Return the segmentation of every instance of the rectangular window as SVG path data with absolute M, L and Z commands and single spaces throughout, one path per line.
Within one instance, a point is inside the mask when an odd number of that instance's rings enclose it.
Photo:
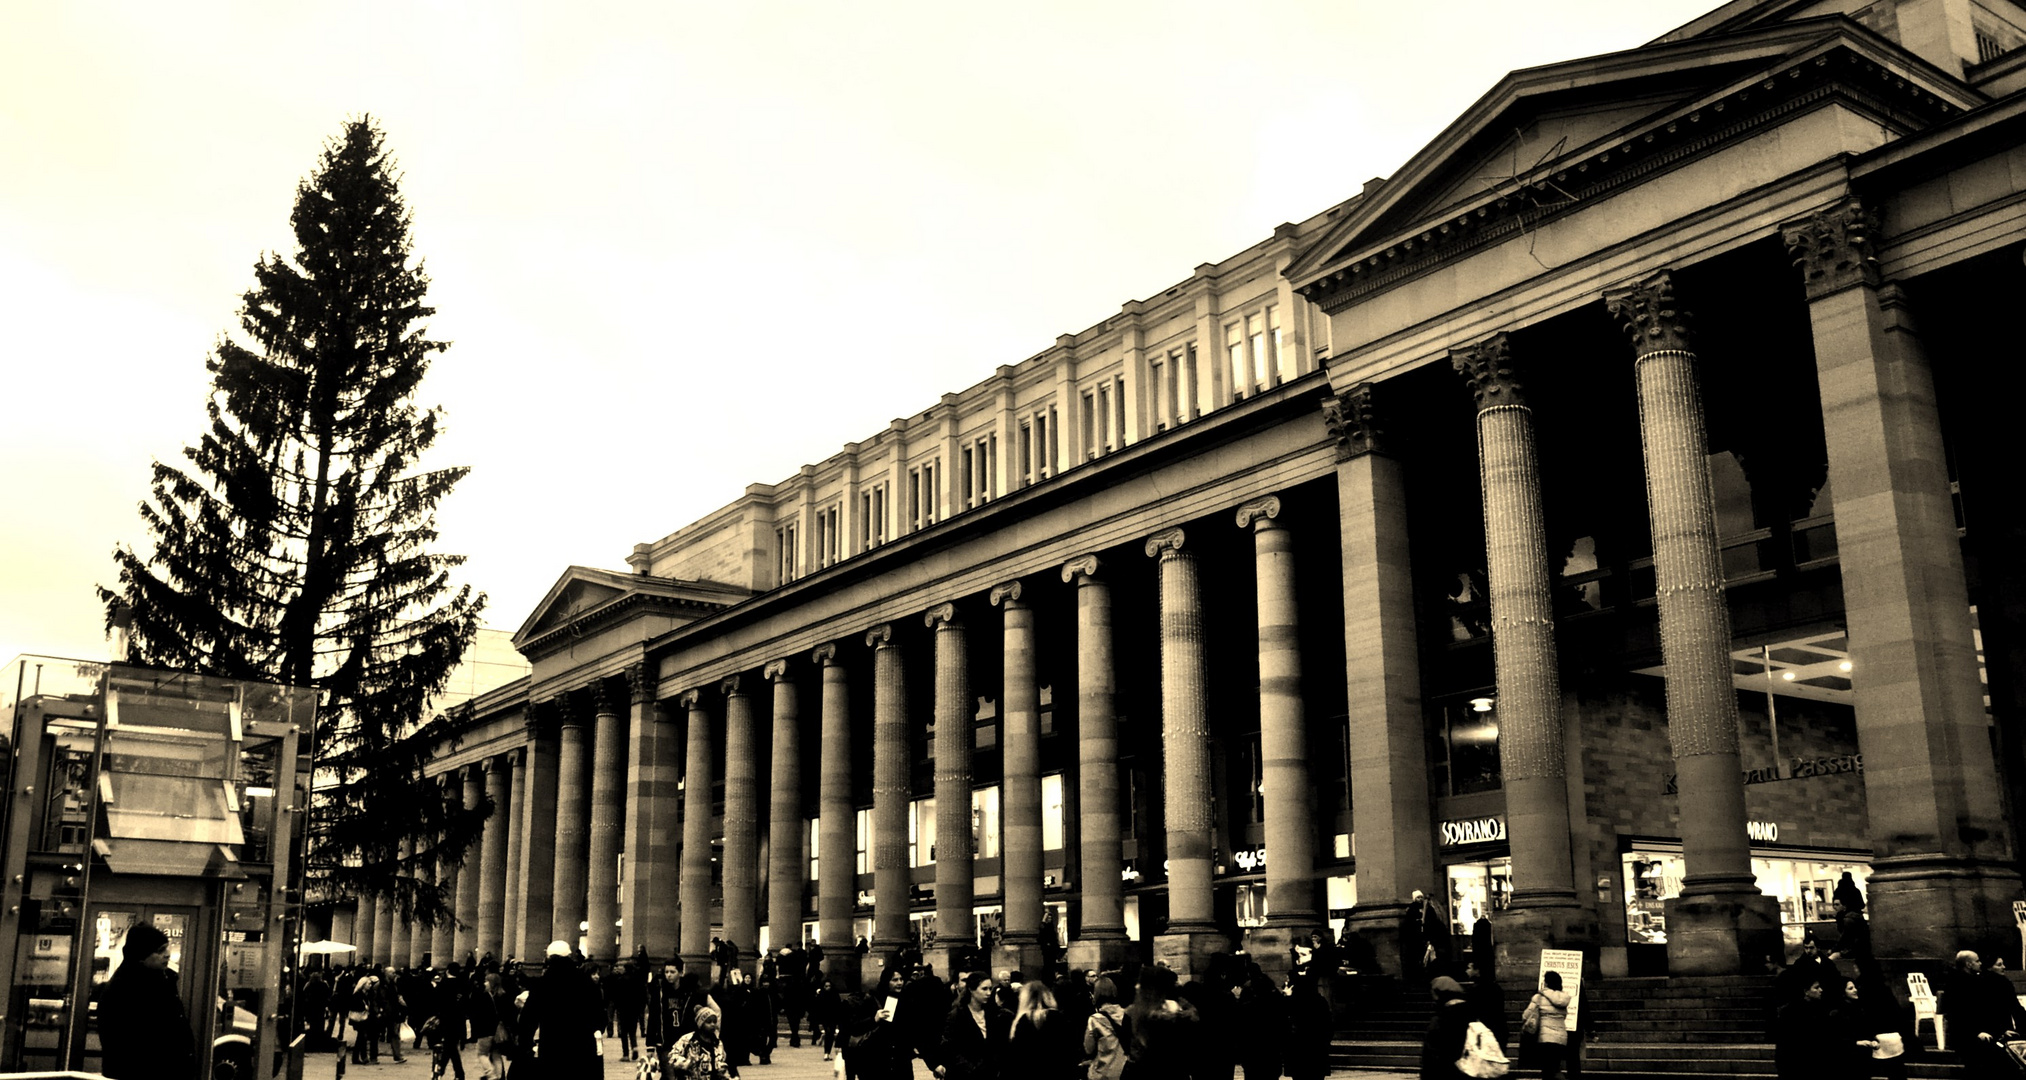
M 1109 383 L 1098 385 L 1095 391 L 1095 405 L 1098 415 L 1096 426 L 1099 430 L 1098 449 L 1100 453 L 1109 452 L 1114 449 L 1114 434 L 1111 423 L 1111 387 Z
M 1177 388 L 1181 395 L 1182 408 L 1176 413 L 1178 422 L 1199 417 L 1201 412 L 1200 399 L 1200 362 L 1196 343 L 1190 342 L 1186 347 L 1186 363 L 1182 370 L 1186 373 L 1186 384 Z
M 842 556 L 841 505 L 835 505 L 818 512 L 815 519 L 817 552 L 819 567 L 834 565 Z
M 819 819 L 811 818 L 804 820 L 804 834 L 806 838 L 809 855 L 806 881 L 811 882 L 820 882 L 818 854 Z
M 1255 391 L 1265 390 L 1272 376 L 1268 370 L 1269 357 L 1267 353 L 1263 314 L 1254 313 L 1247 318 L 1248 343 L 1251 356 L 1252 382 Z
M 940 486 L 943 481 L 940 469 L 940 459 L 936 459 L 921 466 L 924 482 L 924 502 L 923 511 L 925 523 L 932 524 L 940 518 Z
M 1172 412 L 1167 398 L 1168 388 L 1168 365 L 1160 359 L 1153 359 L 1149 365 L 1149 387 L 1155 431 L 1165 431 L 1171 422 Z
M 1058 410 L 1052 404 L 1047 411 L 1047 437 L 1044 441 L 1046 452 L 1046 464 L 1043 472 L 1044 476 L 1052 475 L 1061 459 Z
M 982 486 L 988 498 L 997 498 L 1000 492 L 997 486 L 999 471 L 999 452 L 996 432 L 991 432 L 983 442 L 984 479 Z
M 855 834 L 856 840 L 855 873 L 861 875 L 871 872 L 869 856 L 873 839 L 873 823 L 870 809 L 857 809 L 855 816 Z
M 1245 803 L 1248 813 L 1247 822 L 1256 824 L 1264 821 L 1262 736 L 1260 732 L 1254 731 L 1249 734 L 1244 752 L 1248 781 Z
M 777 580 L 783 584 L 793 581 L 799 576 L 799 560 L 797 538 L 797 527 L 791 524 L 776 529 L 777 547 Z
M 1042 776 L 1042 815 L 1043 845 L 1045 851 L 1061 850 L 1064 845 L 1064 793 L 1063 774 L 1051 773 Z
M 1287 356 L 1283 348 L 1283 334 L 1279 305 L 1269 305 L 1266 309 L 1266 317 L 1270 342 L 1272 380 L 1275 386 L 1294 376 L 1287 366 Z
M 977 859 L 992 859 L 1000 857 L 1000 789 L 997 784 L 985 788 L 974 790 L 972 794 L 972 812 L 974 851 Z
M 1242 322 L 1232 322 L 1225 325 L 1226 345 L 1231 383 L 1231 396 L 1233 401 L 1245 398 L 1250 382 Z
M 908 827 L 909 831 L 908 864 L 911 868 L 930 865 L 935 861 L 936 814 L 934 797 L 916 800 L 909 804 Z
M 1083 455 L 1083 460 L 1093 460 L 1097 455 L 1098 444 L 1097 417 L 1095 405 L 1095 391 L 1087 391 L 1082 394 L 1081 426 Z
M 908 509 L 909 513 L 909 532 L 918 530 L 923 526 L 922 511 L 922 478 L 920 468 L 910 469 L 909 476 Z
M 1035 479 L 1035 466 L 1033 432 L 1033 425 L 1031 421 L 1020 423 L 1018 438 L 1018 452 L 1022 467 L 1021 487 L 1031 486 Z
M 975 456 L 972 446 L 965 446 L 960 449 L 960 495 L 962 508 L 969 509 L 977 504 Z

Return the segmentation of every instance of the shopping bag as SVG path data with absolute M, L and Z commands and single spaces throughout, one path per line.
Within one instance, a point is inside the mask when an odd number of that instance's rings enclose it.
M 1462 1055 L 1455 1063 L 1455 1067 L 1465 1075 L 1474 1078 L 1491 1078 L 1504 1077 L 1510 1069 L 1510 1062 L 1503 1053 L 1497 1039 L 1482 1021 L 1472 1021 L 1466 1032 Z

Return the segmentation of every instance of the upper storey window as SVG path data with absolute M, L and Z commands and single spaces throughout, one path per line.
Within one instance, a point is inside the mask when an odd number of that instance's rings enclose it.
M 834 504 L 817 512 L 815 518 L 816 557 L 819 567 L 827 567 L 840 561 L 843 555 L 842 532 L 842 504 Z
M 998 456 L 997 433 L 993 432 L 978 438 L 961 449 L 961 500 L 963 508 L 970 509 L 982 505 L 998 495 L 997 480 Z
M 908 498 L 909 531 L 917 531 L 932 524 L 938 519 L 939 497 L 937 482 L 940 471 L 940 459 L 926 462 L 910 470 Z
M 1234 401 L 1255 395 L 1283 382 L 1289 374 L 1286 367 L 1283 332 L 1278 305 L 1267 305 L 1262 309 L 1225 324 L 1225 339 Z
M 860 546 L 862 550 L 872 550 L 887 541 L 887 526 L 886 485 L 882 483 L 860 492 Z
M 777 581 L 785 584 L 800 577 L 800 557 L 798 539 L 798 527 L 794 524 L 788 524 L 775 529 L 777 553 Z

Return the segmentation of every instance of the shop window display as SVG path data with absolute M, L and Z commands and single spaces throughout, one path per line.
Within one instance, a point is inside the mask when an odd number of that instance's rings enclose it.
M 1800 942 L 1809 923 L 1832 922 L 1836 914 L 1832 894 L 1841 874 L 1848 871 L 1862 892 L 1867 887 L 1869 866 L 1853 857 L 1831 853 L 1782 855 L 1759 853 L 1751 861 L 1759 889 L 1779 902 L 1784 937 L 1791 944 Z M 1667 942 L 1664 901 L 1679 896 L 1686 866 L 1679 851 L 1633 851 L 1622 855 L 1627 938 L 1629 944 L 1663 945 Z

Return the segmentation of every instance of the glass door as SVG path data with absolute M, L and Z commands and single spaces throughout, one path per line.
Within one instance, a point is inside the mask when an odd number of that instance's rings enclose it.
M 204 1031 L 196 995 L 206 980 L 209 949 L 204 948 L 202 935 L 198 931 L 198 908 L 110 903 L 90 906 L 86 925 L 91 1000 L 83 1047 L 83 1060 L 71 1067 L 87 1072 L 99 1071 L 102 1061 L 102 1046 L 98 1029 L 97 992 L 124 963 L 123 949 L 128 931 L 135 925 L 151 925 L 168 938 L 169 968 L 178 975 L 177 982 L 184 1009 L 196 1032 Z

